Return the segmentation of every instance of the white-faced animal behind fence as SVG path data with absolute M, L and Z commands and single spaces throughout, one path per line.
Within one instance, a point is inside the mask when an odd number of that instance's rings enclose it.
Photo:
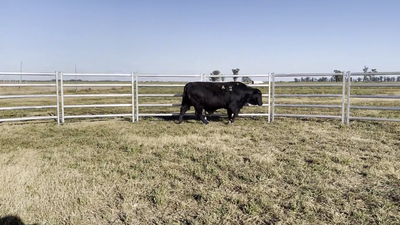
M 182 100 L 181 109 L 180 107 L 179 123 L 181 123 L 186 112 L 192 105 L 195 109 L 195 115 L 205 124 L 209 123 L 203 114 L 203 110 L 204 110 L 211 114 L 218 109 L 226 109 L 228 117 L 230 123 L 234 123 L 235 119 L 238 115 L 239 111 L 247 104 L 262 106 L 263 105 L 262 98 L 262 94 L 260 90 L 246 85 L 240 82 L 220 82 L 216 83 L 212 82 L 190 82 L 185 85 Z

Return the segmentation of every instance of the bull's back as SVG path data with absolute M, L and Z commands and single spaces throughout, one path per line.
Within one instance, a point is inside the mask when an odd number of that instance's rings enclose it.
M 226 95 L 221 88 L 222 83 L 202 82 L 191 82 L 185 85 L 185 89 L 184 96 L 186 104 L 194 105 L 199 103 L 205 107 L 209 107 L 218 108 L 224 107 L 227 100 L 225 96 Z
M 205 97 L 211 93 L 214 93 L 218 91 L 218 86 L 216 83 L 206 82 L 191 82 L 185 85 L 185 94 L 190 95 L 200 95 L 203 97 Z

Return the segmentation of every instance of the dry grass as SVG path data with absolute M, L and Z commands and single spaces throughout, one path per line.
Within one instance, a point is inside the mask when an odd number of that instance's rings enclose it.
M 270 125 L 262 119 L 241 119 L 231 126 L 217 120 L 205 126 L 194 120 L 189 120 L 179 126 L 173 122 L 148 119 L 135 124 L 116 120 L 97 122 L 77 122 L 58 127 L 51 124 L 1 126 L 0 176 L 2 183 L 0 187 L 0 215 L 17 214 L 26 221 L 44 224 L 123 224 L 156 223 L 280 223 L 288 224 L 307 223 L 335 223 L 354 224 L 377 223 L 400 223 L 400 166 L 399 162 L 400 126 L 394 123 L 356 123 L 350 128 L 345 128 L 330 121 L 283 119 Z
M 185 120 L 180 126 L 171 121 L 149 118 L 133 124 L 119 119 L 107 119 L 103 121 L 83 120 L 67 120 L 63 126 L 56 126 L 54 121 L 45 123 L 4 123 L 0 125 L 0 208 L 0 217 L 11 214 L 19 215 L 26 223 L 53 224 L 146 224 L 151 223 L 190 224 L 359 224 L 400 224 L 400 123 L 352 122 L 350 127 L 341 126 L 339 121 L 311 119 L 306 120 L 281 118 L 270 124 L 266 122 L 266 118 L 240 118 L 232 125 L 226 125 L 226 119 L 216 119 L 206 126 L 195 120 Z M 122 109 L 95 109 L 97 113 L 102 111 L 121 113 Z M 316 99 L 282 99 L 281 102 L 310 101 Z M 109 102 L 124 101 L 120 99 L 107 100 L 102 99 L 89 101 Z M 89 100 L 71 100 L 70 104 L 85 103 Z M 126 89 L 110 89 L 109 92 L 126 92 Z M 71 110 L 69 114 L 82 113 L 81 109 Z M 147 101 L 161 102 L 161 98 Z M 259 111 L 257 107 L 245 109 Z M 99 91 L 86 89 L 87 93 Z M 2 101 L 1 106 L 11 103 Z M 174 98 L 175 103 L 179 103 L 179 98 Z M 16 104 L 27 104 L 23 102 L 12 102 Z M 399 104 L 391 100 L 391 105 Z M 312 113 L 320 113 L 318 108 Z M 41 113 L 51 113 L 44 109 Z M 32 111 L 24 111 L 28 116 Z M 171 108 L 176 112 L 180 108 Z

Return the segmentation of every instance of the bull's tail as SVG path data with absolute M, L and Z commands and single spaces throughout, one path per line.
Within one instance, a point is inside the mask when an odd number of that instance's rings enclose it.
M 182 100 L 181 104 L 181 108 L 182 106 L 186 106 L 188 111 L 190 109 L 190 105 L 188 93 L 188 85 L 185 85 L 184 88 Z
M 188 94 L 188 85 L 185 85 L 183 94 L 182 99 L 180 110 L 179 119 L 178 123 L 180 124 L 182 122 L 183 118 L 183 116 L 186 112 L 186 111 L 190 109 L 190 100 Z

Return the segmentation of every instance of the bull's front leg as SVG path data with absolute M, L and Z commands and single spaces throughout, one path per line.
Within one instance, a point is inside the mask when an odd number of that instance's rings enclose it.
M 198 118 L 205 124 L 207 124 L 210 122 L 206 120 L 204 115 L 203 114 L 203 109 L 201 108 L 195 108 L 195 114 L 197 117 Z

